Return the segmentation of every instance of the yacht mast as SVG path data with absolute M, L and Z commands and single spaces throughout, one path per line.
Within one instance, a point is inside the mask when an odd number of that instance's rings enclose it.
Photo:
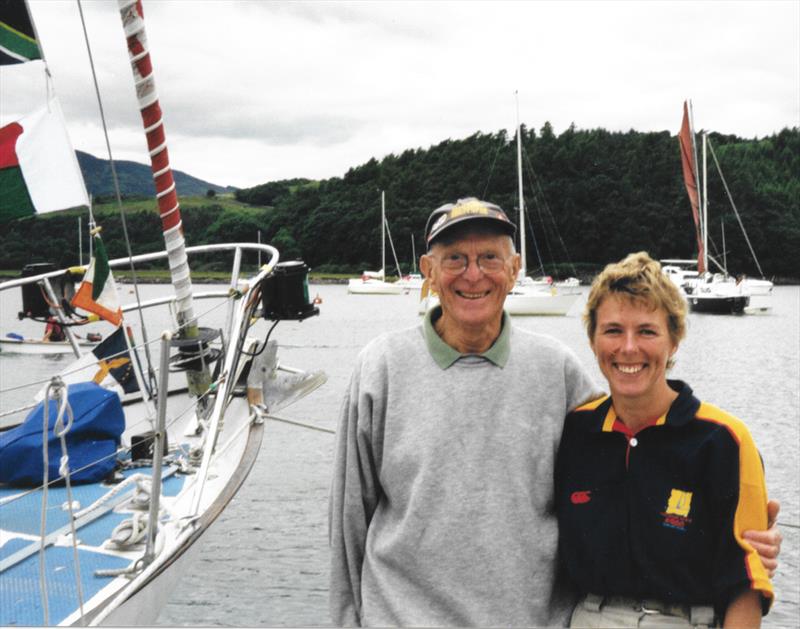
M 381 279 L 386 282 L 385 265 L 385 196 L 385 192 L 383 189 L 381 192 Z
M 524 278 L 527 273 L 527 268 L 525 220 L 525 212 L 523 192 L 522 165 L 521 128 L 519 116 L 518 91 L 515 91 L 517 126 L 517 168 L 518 182 L 519 214 L 520 246 L 521 266 L 519 274 L 519 278 Z
M 176 318 L 181 330 L 181 337 L 187 339 L 198 339 L 198 350 L 202 351 L 199 341 L 200 333 L 193 307 L 192 284 L 186 249 L 178 197 L 169 159 L 162 116 L 146 34 L 142 7 L 140 0 L 118 0 L 118 5 L 125 33 L 131 66 L 134 77 L 138 103 L 146 135 L 163 234 L 176 301 Z M 200 369 L 186 369 L 190 394 L 199 398 L 207 391 L 211 383 L 210 370 L 203 360 Z
M 707 134 L 703 130 L 702 135 L 703 142 L 702 145 L 702 164 L 703 168 L 702 191 L 702 215 L 701 228 L 703 240 L 703 262 L 704 270 L 708 271 L 708 231 L 707 227 L 708 207 L 707 182 Z

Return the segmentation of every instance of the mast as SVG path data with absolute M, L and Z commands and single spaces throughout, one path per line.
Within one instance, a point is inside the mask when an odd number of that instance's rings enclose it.
M 702 189 L 702 214 L 701 229 L 703 241 L 703 269 L 708 271 L 708 231 L 707 227 L 708 209 L 707 180 L 707 135 L 705 131 L 702 132 L 702 164 L 703 168 Z
M 178 196 L 170 165 L 163 122 L 146 35 L 141 0 L 117 0 L 124 29 L 135 82 L 137 98 L 147 140 L 159 211 L 172 281 L 176 298 L 176 317 L 181 330 L 180 337 L 188 339 L 199 339 L 199 330 L 193 307 L 191 278 L 185 246 Z M 204 361 L 198 370 L 186 370 L 190 393 L 198 397 L 206 392 L 211 382 L 210 373 Z
M 524 278 L 527 272 L 526 267 L 527 258 L 526 253 L 525 212 L 523 190 L 521 147 L 522 140 L 521 135 L 521 126 L 519 116 L 518 91 L 515 91 L 517 126 L 517 164 L 518 186 L 519 208 L 520 249 L 521 263 L 519 278 Z
M 382 263 L 381 270 L 382 280 L 386 282 L 385 265 L 385 196 L 385 192 L 383 189 L 381 192 L 381 265 Z

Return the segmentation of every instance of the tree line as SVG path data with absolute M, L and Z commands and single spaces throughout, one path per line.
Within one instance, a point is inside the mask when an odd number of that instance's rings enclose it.
M 387 221 L 403 273 L 410 271 L 413 249 L 418 257 L 424 250 L 424 226 L 431 209 L 470 195 L 498 203 L 518 223 L 517 174 L 515 137 L 502 130 L 495 133 L 477 133 L 462 140 L 447 140 L 426 149 L 411 149 L 350 168 L 343 176 L 317 181 L 300 178 L 271 182 L 234 192 L 239 205 L 222 205 L 211 197 L 183 211 L 185 233 L 190 244 L 236 240 L 269 242 L 280 249 L 283 259 L 303 258 L 315 271 L 353 273 L 380 268 L 380 191 L 386 192 Z M 548 122 L 539 131 L 522 127 L 524 199 L 527 212 L 528 269 L 533 273 L 588 276 L 631 251 L 646 250 L 655 258 L 693 258 L 696 254 L 693 219 L 682 178 L 677 137 L 667 132 L 611 132 L 604 129 L 580 130 L 572 126 L 557 136 Z M 800 128 L 791 128 L 761 139 L 744 139 L 731 135 L 710 134 L 730 193 L 766 277 L 798 278 L 796 254 L 800 247 Z M 3 238 L 0 267 L 11 269 L 42 258 L 66 265 L 74 263 L 74 218 L 51 217 L 47 220 L 22 221 L 12 225 Z M 708 179 L 710 252 L 734 273 L 758 274 L 722 181 L 710 162 Z M 153 212 L 130 213 L 127 225 L 137 252 L 162 249 L 158 218 Z M 111 256 L 125 255 L 118 217 L 104 217 L 104 237 Z M 387 255 L 387 273 L 394 272 L 391 253 Z
M 604 129 L 580 130 L 572 126 L 557 136 L 548 122 L 538 132 L 522 127 L 524 196 L 528 219 L 528 268 L 536 270 L 542 262 L 545 273 L 571 274 L 572 268 L 594 270 L 630 251 L 647 250 L 656 258 L 690 258 L 696 255 L 693 218 L 682 178 L 677 137 L 667 132 L 610 132 Z M 413 237 L 417 256 L 424 247 L 423 232 L 428 213 L 438 205 L 471 195 L 498 203 L 518 222 L 517 175 L 515 138 L 502 131 L 491 134 L 477 133 L 463 140 L 448 140 L 426 149 L 412 149 L 352 168 L 342 177 L 316 182 L 297 180 L 273 182 L 236 192 L 237 198 L 248 203 L 269 205 L 274 208 L 265 227 L 293 256 L 301 256 L 313 267 L 334 271 L 355 271 L 380 267 L 380 190 L 386 190 L 388 223 L 403 271 L 410 266 Z M 797 276 L 796 251 L 800 250 L 800 130 L 794 127 L 762 139 L 743 139 L 730 135 L 711 134 L 711 139 L 735 205 L 766 276 Z M 718 173 L 709 165 L 709 249 L 735 273 L 758 274 Z

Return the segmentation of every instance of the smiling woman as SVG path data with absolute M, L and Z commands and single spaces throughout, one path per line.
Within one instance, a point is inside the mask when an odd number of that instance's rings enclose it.
M 674 285 L 646 253 L 640 252 L 609 266 L 593 281 L 585 317 L 590 343 L 612 394 L 575 409 L 566 419 L 556 466 L 556 496 L 562 561 L 584 597 L 573 613 L 571 626 L 688 626 L 760 626 L 761 614 L 769 610 L 773 597 L 769 575 L 750 544 L 743 541 L 745 530 L 767 528 L 767 499 L 763 467 L 749 431 L 739 419 L 694 397 L 688 384 L 665 377 L 685 332 L 686 305 Z

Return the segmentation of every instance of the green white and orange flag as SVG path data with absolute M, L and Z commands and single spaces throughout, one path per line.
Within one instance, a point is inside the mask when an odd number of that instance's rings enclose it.
M 26 2 L 22 0 L 0 0 L 0 65 L 7 65 L 42 59 L 41 51 L 37 41 L 35 32 Z
M 84 278 L 71 302 L 73 306 L 95 314 L 115 325 L 119 326 L 122 320 L 122 312 L 116 287 L 109 265 L 108 258 L 105 248 L 98 232 L 100 228 L 96 228 L 93 237 L 93 256 Z
M 10 220 L 36 214 L 89 205 L 88 196 L 75 153 L 69 140 L 60 106 L 57 99 L 51 99 L 46 106 L 19 120 L 0 128 L 0 223 Z

